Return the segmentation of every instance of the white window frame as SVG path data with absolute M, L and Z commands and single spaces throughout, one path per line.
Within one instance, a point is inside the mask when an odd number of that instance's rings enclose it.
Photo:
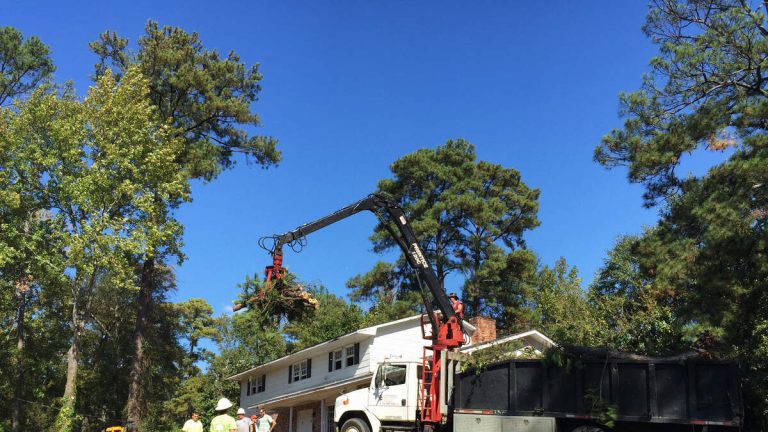
M 308 360 L 303 360 L 303 361 L 296 363 L 292 366 L 293 370 L 292 369 L 293 377 L 293 382 L 306 379 L 308 378 Z
M 256 388 L 255 393 L 261 393 L 265 391 L 266 385 L 266 376 L 267 375 L 263 374 L 256 379 Z M 251 393 L 254 394 L 254 392 Z
M 354 344 L 345 347 L 344 350 L 345 367 L 350 367 L 355 365 L 355 348 Z
M 334 371 L 339 370 L 343 368 L 345 363 L 343 357 L 344 349 L 338 349 L 340 350 L 333 351 L 333 366 L 332 371 Z

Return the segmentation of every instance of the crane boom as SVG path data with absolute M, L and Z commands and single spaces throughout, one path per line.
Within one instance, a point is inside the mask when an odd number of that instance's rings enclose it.
M 426 283 L 440 313 L 434 311 L 431 303 L 422 290 L 422 297 L 431 328 L 430 336 L 423 336 L 431 340 L 431 344 L 424 347 L 423 362 L 420 393 L 420 418 L 423 425 L 441 425 L 447 421 L 447 411 L 446 404 L 449 397 L 445 378 L 451 374 L 452 368 L 448 366 L 448 354 L 464 343 L 464 330 L 454 309 L 431 266 L 427 261 L 401 207 L 395 200 L 381 193 L 374 193 L 329 215 L 298 227 L 292 231 L 270 237 L 274 242 L 270 248 L 266 248 L 263 239 L 259 243 L 270 251 L 273 259 L 272 265 L 265 269 L 267 281 L 281 278 L 285 273 L 283 266 L 283 249 L 285 245 L 293 246 L 309 234 L 363 211 L 371 211 L 377 216 L 404 254 L 408 263 L 415 270 L 420 287 L 422 280 Z M 264 290 L 269 288 L 270 284 L 265 284 L 265 288 L 260 293 L 260 297 L 264 296 Z M 422 317 L 422 331 L 425 323 Z
M 273 258 L 273 265 L 266 268 L 267 280 L 281 277 L 284 272 L 282 264 L 283 256 L 283 246 L 298 241 L 312 233 L 363 211 L 371 211 L 377 215 L 403 252 L 409 264 L 417 273 L 419 279 L 425 282 L 441 314 L 439 319 L 442 325 L 451 320 L 456 321 L 456 314 L 445 292 L 441 287 L 435 272 L 425 258 L 417 239 L 407 220 L 401 207 L 395 200 L 381 193 L 374 193 L 333 213 L 280 235 L 273 236 L 274 243 L 270 251 Z M 435 321 L 431 303 L 424 298 L 425 306 L 428 312 L 432 326 L 432 335 L 437 336 L 440 332 L 440 326 Z M 396 232 L 388 222 L 389 219 L 397 228 Z

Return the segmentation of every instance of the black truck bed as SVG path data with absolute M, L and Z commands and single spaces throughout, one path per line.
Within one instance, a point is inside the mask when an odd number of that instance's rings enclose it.
M 743 413 L 738 367 L 735 363 L 699 360 L 672 361 L 609 360 L 585 361 L 569 369 L 545 364 L 542 360 L 514 360 L 490 366 L 481 372 L 467 371 L 458 375 L 454 392 L 454 409 L 458 412 L 470 412 L 480 410 L 490 414 L 521 416 L 539 415 L 560 418 L 590 418 L 595 396 L 617 408 L 617 421 L 734 426 L 740 426 Z

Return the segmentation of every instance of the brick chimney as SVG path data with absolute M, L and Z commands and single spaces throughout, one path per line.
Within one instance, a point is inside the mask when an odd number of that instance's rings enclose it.
M 497 336 L 496 331 L 496 321 L 491 318 L 482 316 L 478 316 L 469 319 L 468 322 L 477 329 L 472 337 L 472 344 L 475 345 L 495 340 Z

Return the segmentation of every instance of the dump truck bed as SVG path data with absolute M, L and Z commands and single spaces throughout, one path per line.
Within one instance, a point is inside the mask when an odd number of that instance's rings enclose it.
M 609 359 L 582 362 L 569 368 L 549 365 L 541 360 L 515 360 L 493 365 L 480 372 L 468 371 L 458 374 L 454 395 L 454 408 L 456 413 L 479 413 L 515 416 L 541 416 L 567 419 L 584 418 L 599 418 L 599 411 L 611 406 L 616 408 L 615 420 L 622 422 L 667 423 L 730 426 L 740 426 L 743 414 L 738 365 L 731 362 L 696 360 L 673 361 L 619 360 Z

